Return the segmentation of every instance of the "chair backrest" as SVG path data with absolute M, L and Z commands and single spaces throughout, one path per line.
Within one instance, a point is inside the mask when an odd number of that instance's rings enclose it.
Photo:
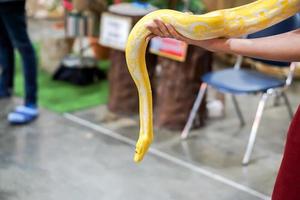
M 300 13 L 297 14 L 279 23 L 261 31 L 248 35 L 247 39 L 248 38 L 257 38 L 270 36 L 280 34 L 294 30 L 298 28 L 300 28 Z M 290 65 L 290 63 L 284 62 L 273 61 L 258 59 L 254 59 L 264 63 L 280 67 L 289 67 Z

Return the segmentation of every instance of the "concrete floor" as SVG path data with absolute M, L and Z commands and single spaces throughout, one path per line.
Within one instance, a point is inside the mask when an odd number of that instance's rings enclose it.
M 184 199 L 225 200 L 243 200 L 266 199 L 270 196 L 280 162 L 284 144 L 285 134 L 290 120 L 284 106 L 274 107 L 270 103 L 267 107 L 260 129 L 251 164 L 245 168 L 240 164 L 258 97 L 239 97 L 242 108 L 248 123 L 244 128 L 239 128 L 239 123 L 234 113 L 230 102 L 227 102 L 226 118 L 217 120 L 210 120 L 206 127 L 193 131 L 192 135 L 187 141 L 180 141 L 178 132 L 156 129 L 155 134 L 155 141 L 150 152 L 142 163 L 138 165 L 133 163 L 134 144 L 138 134 L 138 122 L 133 118 L 116 118 L 108 117 L 106 107 L 102 106 L 62 116 L 42 109 L 41 117 L 34 123 L 28 126 L 14 127 L 8 125 L 5 118 L 8 111 L 16 104 L 20 103 L 20 99 L 0 100 L 0 200 L 7 200 L 49 200 L 65 199 L 76 200 L 92 200 L 96 199 L 113 200 L 161 199 L 165 200 Z M 296 84 L 289 92 L 294 109 L 297 105 L 299 88 L 300 84 Z
M 12 127 L 6 122 L 6 115 L 15 105 L 20 103 L 20 99 L 15 98 L 6 100 L 0 100 L 0 200 L 93 200 L 97 199 L 106 200 L 136 200 L 140 199 L 151 200 L 157 199 L 162 200 L 199 200 L 245 200 L 268 199 L 271 194 L 282 155 L 286 133 L 290 120 L 284 106 L 273 107 L 271 99 L 265 111 L 250 165 L 243 168 L 241 162 L 258 100 L 258 96 L 240 96 L 239 100 L 247 122 L 246 126 L 241 129 L 229 98 L 226 104 L 226 117 L 222 119 L 215 119 L 209 120 L 204 128 L 193 131 L 191 137 L 185 141 L 181 141 L 179 137 L 180 132 L 170 131 L 159 129 L 155 129 L 155 141 L 149 153 L 141 164 L 137 165 L 132 161 L 135 142 L 138 136 L 138 125 L 137 116 L 122 118 L 109 115 L 105 106 L 98 107 L 64 115 L 59 115 L 42 109 L 40 118 L 30 126 Z M 294 110 L 297 106 L 299 101 L 300 83 L 295 83 L 288 91 Z M 39 26 L 33 25 L 31 30 L 35 30 Z

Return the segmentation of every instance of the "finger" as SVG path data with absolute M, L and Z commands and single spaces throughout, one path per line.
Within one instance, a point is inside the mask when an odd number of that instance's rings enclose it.
M 185 39 L 182 35 L 178 33 L 174 27 L 172 25 L 168 24 L 167 27 L 167 28 L 170 33 L 175 39 L 184 41 Z
M 155 23 L 150 23 L 152 24 L 147 25 L 147 28 L 151 33 L 161 37 L 164 37 L 163 33 L 162 33 Z
M 170 33 L 175 36 L 173 37 L 176 38 L 178 40 L 180 40 L 186 42 L 188 44 L 192 44 L 192 40 L 186 37 L 181 34 L 171 25 L 167 26 L 167 27 Z
M 161 33 L 166 37 L 170 37 L 170 34 L 165 24 L 160 20 L 155 19 L 154 22 L 160 30 Z
M 148 42 L 153 38 L 157 36 L 155 34 L 151 34 L 146 37 L 146 41 Z

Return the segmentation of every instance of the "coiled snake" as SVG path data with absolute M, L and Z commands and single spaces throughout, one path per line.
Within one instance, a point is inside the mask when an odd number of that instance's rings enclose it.
M 202 15 L 194 15 L 166 9 L 152 12 L 141 19 L 133 28 L 129 36 L 126 49 L 126 58 L 129 71 L 137 87 L 139 96 L 140 118 L 140 131 L 134 158 L 134 162 L 140 162 L 146 154 L 153 139 L 152 104 L 152 93 L 145 61 L 145 53 L 148 41 L 146 39 L 151 32 L 145 27 L 155 19 L 159 19 L 165 23 L 170 24 L 181 34 L 189 38 L 196 40 L 203 40 L 221 37 L 233 37 L 240 36 L 258 31 L 273 25 L 297 13 L 300 9 L 300 0 L 260 0 L 243 6 L 230 9 L 219 10 Z

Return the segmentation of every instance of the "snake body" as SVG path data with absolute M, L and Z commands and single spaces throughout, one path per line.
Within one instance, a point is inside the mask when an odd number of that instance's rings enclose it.
M 148 42 L 146 39 L 151 32 L 145 27 L 155 19 L 159 19 L 165 23 L 171 24 L 178 32 L 186 37 L 196 40 L 203 40 L 221 37 L 235 37 L 255 32 L 271 26 L 297 13 L 300 9 L 300 0 L 258 0 L 258 1 L 242 6 L 234 8 L 215 11 L 202 15 L 194 15 L 166 9 L 154 11 L 143 17 L 133 28 L 129 36 L 126 48 L 126 58 L 129 71 L 137 87 L 139 96 L 140 118 L 140 131 L 134 158 L 134 162 L 140 162 L 148 150 L 152 142 L 153 138 L 152 95 L 145 59 L 146 48 Z

